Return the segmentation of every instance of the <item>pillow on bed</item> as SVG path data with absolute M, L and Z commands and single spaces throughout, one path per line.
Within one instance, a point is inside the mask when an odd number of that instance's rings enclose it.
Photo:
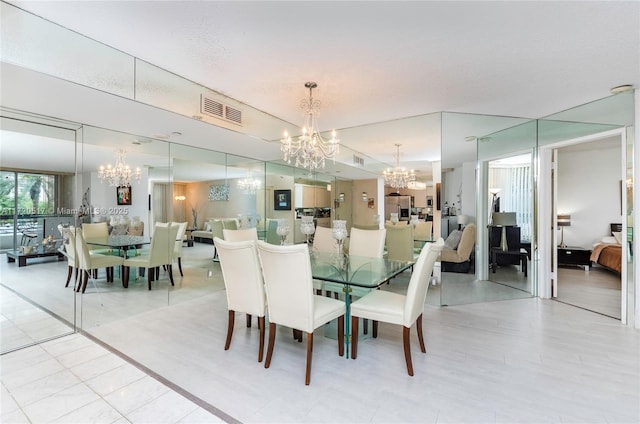
M 618 244 L 622 244 L 622 239 L 621 232 L 612 232 L 613 236 Z
M 602 238 L 601 243 L 614 244 L 618 244 L 618 242 L 615 237 L 611 236 L 607 236 Z

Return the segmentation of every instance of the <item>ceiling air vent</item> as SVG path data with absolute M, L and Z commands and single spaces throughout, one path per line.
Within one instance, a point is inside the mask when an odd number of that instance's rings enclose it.
M 201 95 L 201 113 L 238 124 L 242 125 L 242 111 L 205 96 L 206 95 Z
M 364 158 L 356 155 L 353 155 L 353 164 L 355 165 L 364 167 Z

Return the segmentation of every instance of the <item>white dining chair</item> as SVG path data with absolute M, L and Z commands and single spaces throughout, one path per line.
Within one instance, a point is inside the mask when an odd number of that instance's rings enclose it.
M 444 240 L 440 237 L 436 243 L 427 243 L 422 250 L 414 267 L 409 283 L 406 295 L 380 290 L 374 290 L 351 304 L 352 344 L 351 356 L 353 360 L 357 358 L 358 339 L 358 317 L 373 320 L 373 337 L 377 338 L 378 322 L 380 321 L 403 326 L 403 338 L 404 352 L 407 370 L 410 376 L 414 376 L 410 347 L 410 328 L 415 322 L 421 351 L 426 354 L 426 348 L 424 343 L 422 327 L 422 317 L 431 274 L 435 263 L 444 245 Z
M 152 282 L 159 277 L 159 268 L 162 266 L 166 268 L 169 275 L 171 285 L 174 285 L 172 270 L 173 253 L 179 226 L 168 223 L 156 223 L 154 229 L 150 248 L 147 254 L 143 254 L 129 258 L 124 259 L 123 280 L 125 287 L 128 286 L 130 267 L 143 268 L 147 268 L 148 289 L 151 290 Z
M 260 336 L 258 355 L 258 362 L 262 361 L 264 348 L 266 300 L 263 277 L 256 247 L 254 240 L 236 241 L 228 241 L 215 238 L 214 242 L 217 246 L 221 269 L 225 286 L 228 306 L 228 320 L 227 335 L 224 349 L 228 350 L 231 343 L 235 319 L 235 312 L 245 313 L 247 329 L 251 327 L 251 315 L 257 316 Z
M 76 247 L 74 254 L 77 259 L 77 264 L 78 268 L 81 272 L 81 277 L 78 281 L 76 291 L 84 293 L 86 290 L 90 273 L 97 279 L 97 270 L 101 268 L 106 268 L 106 274 L 107 282 L 113 282 L 114 278 L 114 267 L 123 265 L 123 257 L 107 254 L 91 253 L 84 239 L 83 230 L 77 228 L 76 231 L 68 231 L 69 243 Z
M 337 252 L 337 245 L 336 241 L 333 237 L 333 232 L 332 228 L 316 226 L 313 241 L 313 250 L 319 252 L 328 252 L 330 253 Z
M 62 248 L 60 248 L 67 259 L 68 263 L 68 273 L 66 281 L 65 287 L 68 287 L 72 276 L 73 276 L 75 272 L 74 283 L 74 288 L 75 288 L 79 273 L 78 272 L 78 260 L 75 254 L 75 245 L 71 244 L 72 243 L 69 235 L 69 232 L 75 231 L 75 227 L 71 226 L 65 227 L 61 224 L 57 226 L 63 240 Z
M 179 271 L 181 276 L 184 276 L 181 265 L 182 249 L 183 251 L 184 240 L 188 223 L 189 222 L 172 222 L 172 225 L 178 225 L 178 230 L 174 244 L 173 259 L 177 260 Z
M 258 239 L 257 229 L 254 227 L 250 228 L 244 229 L 236 229 L 236 230 L 224 228 L 223 231 L 224 241 L 243 241 L 250 240 L 257 241 Z
M 269 338 L 265 367 L 270 368 L 274 347 L 276 332 L 276 325 L 282 325 L 307 334 L 307 350 L 305 384 L 309 386 L 310 382 L 314 330 L 332 320 L 338 318 L 338 352 L 340 356 L 344 356 L 344 322 L 345 306 L 344 302 L 326 297 L 314 295 L 311 266 L 308 248 L 307 244 L 277 246 L 258 240 L 257 246 L 265 284 L 269 322 Z

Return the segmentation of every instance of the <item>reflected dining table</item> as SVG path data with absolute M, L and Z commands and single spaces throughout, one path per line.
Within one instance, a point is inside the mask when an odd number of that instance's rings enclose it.
M 310 257 L 311 261 L 312 275 L 313 279 L 341 284 L 344 286 L 343 290 L 345 297 L 345 336 L 346 358 L 349 359 L 349 347 L 351 339 L 350 322 L 350 312 L 352 286 L 372 289 L 378 287 L 411 267 L 414 263 L 413 261 L 391 260 L 384 258 L 378 258 L 323 252 L 311 252 Z
M 94 246 L 105 247 L 117 251 L 116 254 L 126 259 L 130 257 L 131 251 L 135 255 L 136 250 L 140 248 L 144 245 L 149 245 L 151 242 L 151 238 L 147 236 L 123 235 L 110 235 L 107 237 L 94 237 L 85 239 L 85 243 L 89 246 Z M 129 284 L 125 284 L 123 280 L 123 287 L 127 288 Z

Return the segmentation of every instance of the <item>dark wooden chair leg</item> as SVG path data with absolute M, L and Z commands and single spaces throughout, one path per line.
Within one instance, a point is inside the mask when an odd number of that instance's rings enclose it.
M 88 283 L 89 276 L 89 272 L 86 272 L 83 280 L 81 292 L 84 293 L 85 293 Z
M 178 257 L 178 263 L 179 271 L 181 276 L 184 276 L 183 273 L 181 265 L 181 257 Z
M 275 340 L 276 330 L 276 324 L 270 322 L 269 327 L 269 335 L 267 353 L 264 366 L 265 368 L 269 368 L 273 352 Z
M 252 316 L 250 314 L 246 314 L 246 327 L 249 328 L 251 327 L 252 323 Z
M 410 327 L 403 327 L 403 341 L 405 358 L 408 374 L 412 377 L 414 374 L 412 364 L 411 354 L 410 347 Z
M 338 348 L 339 356 L 344 356 L 345 335 L 344 326 L 344 315 L 341 315 L 338 319 L 338 330 L 337 334 Z
M 263 356 L 264 347 L 265 333 L 265 318 L 263 315 L 262 317 L 258 317 L 258 323 L 260 335 L 259 347 L 258 358 L 258 362 L 262 362 Z
M 174 280 L 172 272 L 172 265 L 170 264 L 168 265 L 167 266 L 167 272 L 168 270 L 171 285 L 174 286 Z
M 301 330 L 293 329 L 292 328 L 293 338 L 299 342 L 302 342 L 302 332 Z
M 235 313 L 233 310 L 228 310 L 228 323 L 227 336 L 225 344 L 224 350 L 228 350 L 230 346 L 231 341 L 234 327 Z
M 373 321 L 373 332 L 372 334 L 373 338 L 377 338 L 378 334 L 378 321 L 374 320 Z
M 359 333 L 359 318 L 352 315 L 351 320 L 351 358 L 356 360 L 357 356 L 358 335 Z
M 122 278 L 123 286 L 124 288 L 128 288 L 129 277 L 130 271 L 130 267 L 127 266 L 123 266 L 121 270 L 122 274 Z
M 69 283 L 70 283 L 71 277 L 73 273 L 73 267 L 69 265 L 68 268 L 68 274 L 66 282 L 65 287 L 68 287 Z
M 363 334 L 368 334 L 368 319 L 363 319 Z
M 148 271 L 148 278 L 147 276 L 148 282 L 148 289 L 151 290 L 152 288 L 152 283 L 154 280 L 155 273 L 155 269 L 153 268 L 149 268 Z
M 416 322 L 416 327 L 418 335 L 418 339 L 420 344 L 421 351 L 426 354 L 426 349 L 423 336 L 422 319 L 422 314 L 420 314 L 417 319 Z
M 310 378 L 312 361 L 313 341 L 313 332 L 309 332 L 308 334 L 307 332 L 307 353 L 305 381 L 305 385 L 309 385 L 310 383 Z

